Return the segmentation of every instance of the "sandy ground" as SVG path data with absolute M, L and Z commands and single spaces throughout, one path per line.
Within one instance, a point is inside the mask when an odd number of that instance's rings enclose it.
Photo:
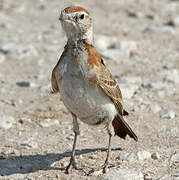
M 128 80 L 122 84 L 129 86 L 132 92 L 132 96 L 124 99 L 124 105 L 130 114 L 126 119 L 138 136 L 139 142 L 135 142 L 129 138 L 125 140 L 114 137 L 112 143 L 112 150 L 111 161 L 117 165 L 113 168 L 132 168 L 140 170 L 145 179 L 166 180 L 179 180 L 179 61 L 179 1 L 165 0 L 160 1 L 156 0 L 109 0 L 105 1 L 95 0 L 78 1 L 74 2 L 70 1 L 31 0 L 27 1 L 0 0 L 0 128 L 0 179 L 87 179 L 100 179 L 102 174 L 89 176 L 85 175 L 93 168 L 102 164 L 106 155 L 108 137 L 106 131 L 102 128 L 90 127 L 80 122 L 81 135 L 78 140 L 76 161 L 83 170 L 79 171 L 73 170 L 69 176 L 63 172 L 69 161 L 73 140 L 72 119 L 60 100 L 60 94 L 54 95 L 50 94 L 50 82 L 51 72 L 63 49 L 66 39 L 58 20 L 60 12 L 64 7 L 71 5 L 81 5 L 87 8 L 92 14 L 94 25 L 95 39 L 100 40 L 97 47 L 104 56 L 104 60 L 112 73 L 116 78 L 122 77 Z M 117 48 L 117 44 L 114 48 L 105 47 L 100 49 L 106 42 L 110 45 L 112 38 L 119 42 L 125 42 L 134 44 L 131 48 L 127 46 Z M 120 158 L 127 153 L 135 153 L 141 151 L 147 156 L 139 160 Z M 149 157 L 144 153 L 158 154 L 157 159 Z M 110 49 L 113 56 L 108 56 Z M 107 41 L 103 42 L 106 37 Z

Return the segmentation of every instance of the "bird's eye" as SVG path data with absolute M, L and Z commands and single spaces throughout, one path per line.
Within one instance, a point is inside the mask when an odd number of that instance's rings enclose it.
M 80 19 L 84 19 L 84 14 L 82 14 L 81 16 L 80 14 Z

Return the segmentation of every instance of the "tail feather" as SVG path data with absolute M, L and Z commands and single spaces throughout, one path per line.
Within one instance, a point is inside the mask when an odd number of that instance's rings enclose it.
M 125 121 L 121 115 L 119 115 L 115 117 L 112 123 L 112 124 L 114 128 L 115 134 L 124 139 L 125 139 L 126 135 L 128 135 L 136 141 L 138 141 L 138 137 L 136 135 L 127 123 L 126 121 L 125 123 Z

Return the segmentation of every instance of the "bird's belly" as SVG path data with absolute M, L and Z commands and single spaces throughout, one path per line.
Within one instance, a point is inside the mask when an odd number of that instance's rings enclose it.
M 70 78 L 66 77 L 63 80 L 60 86 L 60 91 L 62 100 L 65 106 L 81 120 L 86 123 L 92 125 L 104 123 L 106 119 L 109 120 L 113 120 L 114 117 L 117 113 L 115 106 L 112 102 L 103 92 L 99 87 L 93 87 L 91 86 L 82 79 L 78 77 L 73 76 L 73 79 L 71 76 Z

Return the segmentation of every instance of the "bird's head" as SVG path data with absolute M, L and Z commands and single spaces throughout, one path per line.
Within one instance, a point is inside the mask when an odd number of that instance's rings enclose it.
M 68 7 L 61 11 L 60 17 L 59 20 L 61 21 L 62 27 L 64 30 L 66 34 L 68 39 L 71 40 L 81 39 L 84 40 L 90 44 L 94 43 L 93 42 L 93 34 L 92 19 L 88 11 L 82 7 L 76 6 L 70 6 L 72 7 Z

